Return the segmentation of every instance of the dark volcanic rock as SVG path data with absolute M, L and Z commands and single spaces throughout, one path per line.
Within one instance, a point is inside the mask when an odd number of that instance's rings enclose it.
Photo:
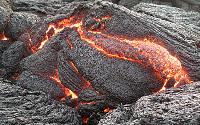
M 55 69 L 57 69 L 57 55 L 56 51 L 55 51 L 51 49 L 44 49 L 40 51 L 35 54 L 33 54 L 29 56 L 21 61 L 21 68 L 22 66 L 23 70 L 27 70 L 33 72 L 33 73 L 42 75 L 51 76 L 55 74 Z
M 83 90 L 80 94 L 79 92 L 79 101 L 82 102 L 92 102 L 93 101 L 94 102 L 100 100 L 104 99 L 103 98 L 103 97 L 99 95 L 93 90 L 89 89 L 87 89 Z
M 19 36 L 28 31 L 32 25 L 40 20 L 40 19 L 37 15 L 29 13 L 21 12 L 15 12 L 13 13 L 12 13 L 10 18 L 11 18 L 7 28 L 5 32 L 6 32 L 7 35 L 11 38 L 15 40 L 17 40 Z
M 160 19 L 169 21 L 174 23 L 178 23 L 180 26 L 180 24 L 184 25 L 188 25 L 192 24 L 198 26 L 200 26 L 200 21 L 199 23 L 200 17 L 200 13 L 191 11 L 192 12 L 188 12 L 182 9 L 177 8 L 164 5 L 160 5 L 145 3 L 141 3 L 137 5 L 131 10 L 141 13 L 144 13 L 148 15 L 150 15 L 154 17 L 160 18 Z
M 80 114 L 84 116 L 84 115 L 89 116 L 96 114 L 94 113 L 98 114 L 98 113 L 103 111 L 105 107 L 109 107 L 109 105 L 105 102 L 111 102 L 106 100 L 105 96 L 98 95 L 94 90 L 88 89 L 83 90 L 81 93 L 79 93 L 78 103 L 79 101 L 77 108 Z
M 17 81 L 17 84 L 25 88 L 32 90 L 37 90 L 45 92 L 46 94 L 51 96 L 53 98 L 57 100 L 58 100 L 65 96 L 63 91 L 61 87 L 51 78 L 45 78 L 39 75 L 33 74 L 32 72 L 28 71 L 24 71 L 20 76 L 20 80 Z
M 88 1 L 93 2 L 96 0 L 74 0 L 74 2 L 84 1 Z M 104 0 L 102 1 L 107 1 L 115 3 L 117 3 L 117 0 Z
M 146 3 L 150 3 L 162 5 L 171 5 L 172 7 L 172 1 L 170 0 L 120 0 L 119 3 L 119 5 L 122 5 L 130 9 L 134 7 L 136 5 L 140 3 L 144 3 L 142 2 Z
M 98 124 L 99 125 L 122 125 L 130 120 L 130 119 L 132 115 L 131 109 L 131 105 L 119 105 L 118 108 L 111 111 L 102 117 Z
M 30 13 L 38 14 L 40 16 L 44 16 L 50 14 L 55 14 L 55 11 L 64 5 L 67 4 L 68 1 L 61 2 L 63 1 L 61 0 L 13 0 L 12 10 L 13 8 L 13 10 L 18 12 L 19 11 L 32 12 Z
M 156 124 L 169 125 L 169 124 L 173 125 L 177 125 L 181 124 L 188 125 L 192 124 L 193 125 L 198 125 L 200 121 L 200 104 L 199 106 L 200 100 L 199 94 L 200 90 L 200 82 L 196 82 L 191 84 L 185 85 L 178 88 L 169 89 L 164 92 L 142 97 L 134 104 L 132 106 L 132 111 L 130 112 L 126 112 L 124 116 L 120 116 L 119 114 L 124 113 L 121 111 L 117 114 L 116 111 L 120 111 L 118 109 L 113 112 L 109 113 L 106 117 L 99 122 L 99 125 L 114 125 L 118 124 L 122 125 L 131 125 L 152 124 Z M 123 121 L 123 122 L 118 119 L 125 119 L 127 115 L 131 115 L 131 119 Z
M 172 0 L 172 2 L 173 6 L 174 6 L 185 9 L 185 10 L 189 10 L 196 11 L 200 12 L 200 1 L 198 0 Z
M 7 50 L 4 51 L 1 58 L 2 58 L 1 62 L 5 71 L 2 75 L 5 77 L 9 78 L 10 77 L 15 73 L 20 71 L 19 64 L 21 60 L 31 54 L 31 53 L 27 48 L 27 47 L 24 43 L 20 41 L 17 41 L 15 42 L 8 47 Z M 6 42 L 5 40 L 4 42 Z
M 58 60 L 58 64 L 59 64 L 58 68 L 60 79 L 65 86 L 70 88 L 73 91 L 77 92 L 81 92 L 81 88 L 82 89 L 84 84 L 80 78 L 77 73 L 69 63 L 68 64 L 69 58 L 67 61 L 67 55 L 63 52 L 61 51 L 59 54 Z
M 187 11 L 195 11 L 200 12 L 200 1 L 198 0 L 120 0 L 119 3 L 119 5 L 122 5 L 130 9 L 137 5 L 137 4 L 142 3 L 153 4 L 151 3 L 155 4 L 160 5 L 165 5 L 181 8 Z
M 189 85 L 186 85 L 179 88 L 171 89 L 170 89 L 165 92 L 152 95 L 140 98 L 137 102 L 132 108 L 133 112 L 133 117 L 131 122 L 146 121 L 147 123 L 154 124 L 184 124 L 195 124 L 195 125 L 199 124 L 200 120 L 200 108 L 199 104 L 200 102 L 200 98 L 198 95 L 200 91 L 200 82 L 196 82 Z
M 30 55 L 30 51 L 29 51 L 24 43 L 20 41 L 17 41 L 14 43 L 3 53 L 2 58 L 2 65 L 3 63 L 4 67 L 13 68 L 17 66 L 21 60 L 29 55 Z
M 11 41 L 7 40 L 0 40 L 0 77 L 1 77 L 5 76 L 7 72 L 5 71 L 7 71 L 2 63 L 2 57 L 3 53 L 7 50 L 12 43 Z
M 200 32 L 199 27 L 195 25 L 192 24 L 197 22 L 191 22 L 190 26 L 189 24 L 180 23 L 185 21 L 181 20 L 179 24 L 177 21 L 172 22 L 167 20 L 169 19 L 167 18 L 158 18 L 163 16 L 152 16 L 151 14 L 147 13 L 131 11 L 125 8 L 112 5 L 114 9 L 115 8 L 120 8 L 119 12 L 116 10 L 113 15 L 111 21 L 110 19 L 110 23 L 107 23 L 106 29 L 105 33 L 114 35 L 118 34 L 118 35 L 130 38 L 134 38 L 141 37 L 147 35 L 154 36 L 161 39 L 162 41 L 162 45 L 164 45 L 172 54 L 176 55 L 188 72 L 194 81 L 196 81 L 200 80 L 200 70 L 196 70 L 196 69 L 200 69 L 200 64 L 199 66 L 200 58 L 200 54 L 199 56 L 200 51 L 197 46 L 200 38 L 199 36 Z M 188 63 L 189 62 L 194 63 L 191 65 Z M 181 13 L 183 13 L 178 10 L 176 11 Z M 162 15 L 163 14 L 158 12 L 158 14 Z M 160 9 L 156 10 L 160 12 Z M 190 19 L 191 21 L 192 19 L 192 15 Z M 175 9 L 177 8 L 171 8 L 173 9 L 171 10 Z M 199 68 L 194 68 L 194 67 L 198 67 Z
M 46 124 L 75 125 L 79 125 L 79 116 L 77 112 L 73 109 L 67 106 L 63 105 L 56 101 L 52 100 L 48 97 L 43 92 L 35 91 L 31 91 L 9 83 L 1 81 L 0 84 L 0 124 L 6 125 L 15 124 Z
M 5 53 L 3 52 L 7 50 L 12 43 L 13 42 L 11 42 L 8 40 L 0 40 L 0 63 L 2 60 L 2 54 Z
M 11 5 L 12 5 L 11 0 L 0 0 L 0 6 L 6 9 L 7 11 L 7 12 L 11 13 L 12 12 Z
M 6 26 L 7 26 L 7 25 L 9 21 L 10 16 L 9 18 L 10 15 L 9 12 L 4 8 L 0 6 L 0 33 L 4 31 Z
M 141 0 L 121 0 L 119 1 L 119 5 L 120 5 L 124 6 L 128 8 L 132 8 L 133 7 L 139 3 L 140 3 Z

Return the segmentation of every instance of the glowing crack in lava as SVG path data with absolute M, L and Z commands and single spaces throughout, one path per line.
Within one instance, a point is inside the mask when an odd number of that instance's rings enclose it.
M 58 72 L 56 69 L 56 73 L 51 77 L 55 82 L 56 80 L 57 85 L 58 84 L 65 94 L 65 98 L 64 96 L 61 100 L 65 100 L 66 98 L 71 96 L 72 99 L 77 99 L 78 97 L 76 94 L 69 89 L 65 87 L 64 86 L 61 82 L 59 78 Z
M 3 34 L 5 33 L 0 33 L 0 40 L 10 40 Z
M 91 86 L 91 83 L 84 78 L 79 72 L 79 71 L 74 62 L 70 61 L 68 61 L 68 62 L 74 70 L 78 76 L 80 80 L 84 83 L 83 89 L 89 88 L 93 88 Z
M 183 68 L 180 61 L 176 57 L 171 55 L 166 48 L 165 48 L 160 45 L 153 42 L 153 41 L 146 38 L 140 39 L 134 39 L 132 40 L 125 38 L 114 36 L 109 35 L 101 32 L 101 29 L 103 29 L 105 25 L 105 20 L 110 18 L 112 17 L 107 16 L 100 19 L 93 19 L 99 24 L 103 21 L 102 25 L 100 25 L 99 30 L 93 30 L 95 26 L 91 26 L 86 32 L 86 30 L 83 24 L 82 20 L 74 20 L 77 18 L 81 18 L 79 17 L 72 16 L 72 17 L 58 21 L 54 23 L 49 24 L 49 27 L 47 31 L 46 30 L 46 35 L 43 41 L 41 41 L 39 46 L 37 46 L 38 50 L 43 48 L 43 47 L 50 38 L 60 32 L 66 27 L 71 28 L 76 28 L 76 29 L 79 34 L 81 39 L 89 44 L 90 46 L 108 57 L 112 58 L 116 58 L 133 62 L 141 64 L 146 67 L 150 67 L 154 70 L 157 77 L 163 81 L 163 85 L 161 89 L 159 90 L 161 91 L 165 90 L 167 84 L 170 79 L 174 79 L 175 80 L 174 87 L 177 87 L 181 81 L 184 81 L 188 83 L 192 83 L 191 82 L 186 72 Z M 113 51 L 111 46 L 109 49 L 108 45 L 113 41 L 117 43 L 113 44 L 116 46 L 114 51 Z M 50 30 L 52 30 L 52 28 L 54 32 L 51 36 L 47 35 Z M 100 35 L 104 37 L 102 38 L 98 38 L 95 36 Z M 105 39 L 107 39 L 107 42 L 104 42 Z

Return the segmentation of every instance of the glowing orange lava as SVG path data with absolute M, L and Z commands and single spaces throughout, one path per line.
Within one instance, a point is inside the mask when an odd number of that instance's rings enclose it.
M 68 39 L 66 41 L 68 45 L 69 48 L 72 49 L 73 49 L 73 45 L 70 39 L 68 38 L 70 37 L 65 38 Z
M 60 100 L 65 100 L 66 97 L 70 97 L 71 95 L 72 99 L 77 99 L 78 97 L 76 94 L 69 89 L 65 87 L 64 86 L 61 82 L 59 78 L 58 71 L 56 71 L 55 75 L 51 77 L 55 82 L 56 80 L 56 83 L 61 87 L 59 88 L 63 89 L 64 94 L 65 92 L 65 97 L 64 97 Z
M 53 23 L 54 24 L 49 24 L 48 28 L 45 35 L 43 39 L 40 43 L 39 47 L 33 47 L 38 50 L 34 50 L 36 51 L 42 49 L 48 40 L 53 36 L 57 34 L 62 31 L 65 27 L 73 28 L 74 27 L 80 27 L 80 23 L 76 23 L 76 18 L 73 16 L 67 19 L 64 19 L 60 21 L 55 24 Z M 54 31 L 53 35 L 49 35 L 49 33 L 52 29 Z
M 1 33 L 0 36 L 0 40 L 10 40 L 3 34 L 5 33 Z
M 108 113 L 111 109 L 108 107 L 103 110 L 104 113 Z
M 50 24 L 48 30 L 46 31 L 46 35 L 38 48 L 39 49 L 43 48 L 43 47 L 48 41 L 50 37 L 54 36 L 65 28 L 67 27 L 72 28 L 76 28 L 78 33 L 80 34 L 80 38 L 98 51 L 107 56 L 111 58 L 116 58 L 129 61 L 138 63 L 148 67 L 149 65 L 154 70 L 157 77 L 163 81 L 163 85 L 160 91 L 162 91 L 166 89 L 166 85 L 170 79 L 174 79 L 176 82 L 174 83 L 174 87 L 177 87 L 179 85 L 180 81 L 185 81 L 189 84 L 191 82 L 186 72 L 183 68 L 180 61 L 176 57 L 171 55 L 166 48 L 165 48 L 160 45 L 155 43 L 151 40 L 146 38 L 140 39 L 135 39 L 131 40 L 126 38 L 116 36 L 112 36 L 107 34 L 102 33 L 101 30 L 93 30 L 93 26 L 91 27 L 86 31 L 82 23 L 82 20 L 74 20 L 77 18 L 73 16 L 72 17 Z M 110 18 L 112 17 L 107 16 L 100 19 L 93 19 L 99 23 L 100 24 L 103 20 L 103 24 L 104 25 L 100 26 L 100 29 L 104 28 L 105 24 L 105 20 Z M 109 48 L 108 49 L 109 43 L 111 47 L 113 41 L 116 41 L 114 50 Z M 48 36 L 48 33 L 52 28 L 54 32 L 54 34 L 50 36 Z M 70 63 L 76 72 L 78 72 L 78 70 L 74 64 Z M 100 35 L 104 37 L 104 38 L 98 39 L 97 40 L 96 35 Z M 105 39 L 109 39 L 111 43 L 107 42 L 104 42 Z M 88 86 L 90 85 L 88 82 Z M 76 96 L 74 95 L 74 97 L 78 97 Z

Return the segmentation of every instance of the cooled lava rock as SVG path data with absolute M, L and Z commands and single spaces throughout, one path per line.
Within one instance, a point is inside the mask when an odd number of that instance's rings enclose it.
M 107 113 L 107 114 L 102 117 L 101 118 L 99 122 L 98 121 L 98 125 L 119 125 L 124 124 L 128 122 L 132 116 L 131 105 L 127 104 L 129 105 L 120 105 L 115 109 Z M 132 105 L 134 105 L 133 103 Z
M 67 2 L 68 2 L 70 1 L 66 1 L 66 2 L 63 0 L 63 3 L 62 0 L 12 0 L 12 9 L 17 12 L 27 12 L 37 14 L 39 16 L 43 16 L 55 14 L 56 10 L 63 6 L 67 4 Z
M 0 40 L 0 59 L 1 57 L 0 61 L 2 61 L 2 55 L 4 52 L 5 51 L 9 48 L 8 47 L 13 43 L 8 40 Z M 1 63 L 1 65 L 2 65 L 2 64 Z
M 19 65 L 20 62 L 23 58 L 28 56 L 29 54 L 30 56 L 30 51 L 29 51 L 24 43 L 20 41 L 17 41 L 15 42 L 7 48 L 6 52 L 5 50 L 2 56 L 2 63 L 3 65 L 8 71 L 9 72 L 15 71 L 15 69 L 19 69 L 18 65 Z
M 54 99 L 58 100 L 65 96 L 63 91 L 61 90 L 63 89 L 59 87 L 61 86 L 58 86 L 54 80 L 42 77 L 38 75 L 36 75 L 30 72 L 26 71 L 22 73 L 20 77 L 20 81 L 19 79 L 18 84 L 19 85 L 30 90 L 37 90 L 45 92 L 45 93 Z
M 186 10 L 191 10 L 189 11 L 193 10 L 191 11 L 196 11 L 200 12 L 200 1 L 198 0 L 176 0 L 172 1 L 173 5 L 177 7 L 182 8 Z
M 12 11 L 11 7 L 12 3 L 11 0 L 0 0 L 0 6 L 6 9 L 8 13 L 12 13 Z
M 9 18 L 10 14 L 9 11 L 8 13 L 6 9 L 0 6 L 0 33 L 2 33 L 7 25 L 9 21 L 9 20 L 10 16 Z
M 23 70 L 27 70 L 32 72 L 35 73 L 42 75 L 49 76 L 53 76 L 55 74 L 55 70 L 57 67 L 57 54 L 58 52 L 53 49 L 47 48 L 49 49 L 44 49 L 36 53 L 29 56 L 21 61 L 21 68 L 22 66 Z
M 192 25 L 199 26 L 200 26 L 200 21 L 199 23 L 200 17 L 200 13 L 192 11 L 186 11 L 183 9 L 167 6 L 163 5 L 159 5 L 147 3 L 140 3 L 132 8 L 132 10 L 140 13 L 144 13 L 148 15 L 150 15 L 154 17 L 159 18 L 163 20 L 169 21 L 174 23 L 178 23 L 182 25 L 190 25 L 192 28 Z M 170 12 L 168 11 L 169 9 L 170 11 Z M 197 26 L 196 28 L 198 28 Z
M 150 4 L 151 3 L 161 5 L 167 5 L 172 6 L 172 1 L 170 0 L 120 0 L 119 3 L 119 5 L 122 5 L 130 9 L 134 7 L 136 5 L 140 3 L 146 3 Z
M 7 35 L 8 36 L 13 39 L 16 40 L 24 33 L 29 31 L 30 27 L 32 27 L 32 25 L 40 20 L 40 19 L 37 15 L 29 13 L 21 12 L 13 12 L 10 17 L 10 21 L 9 22 L 6 30 L 5 31 Z
M 22 88 L 11 83 L 7 81 L 2 81 L 1 79 L 0 86 L 0 110 L 0 123 L 3 124 L 33 124 L 31 123 L 38 124 L 58 124 L 79 125 L 82 123 L 78 121 L 81 119 L 75 109 L 69 107 L 49 98 L 47 95 L 40 91 L 32 91 Z
M 133 7 L 140 3 L 142 4 L 145 3 L 149 4 L 162 5 L 166 5 L 175 7 L 185 9 L 183 10 L 191 11 L 195 11 L 200 12 L 200 2 L 197 0 L 120 0 L 118 4 L 121 5 L 122 5 L 130 9 L 135 8 Z
M 120 110 L 121 108 L 120 107 L 112 112 L 108 113 L 103 119 L 101 119 L 98 125 L 129 125 L 154 124 L 160 124 L 165 125 L 169 124 L 176 125 L 181 124 L 188 125 L 186 124 L 198 125 L 200 121 L 200 105 L 199 107 L 200 99 L 199 95 L 200 89 L 200 82 L 195 83 L 182 86 L 179 88 L 173 88 L 169 89 L 162 93 L 157 93 L 152 95 L 141 97 L 136 103 L 128 107 L 132 109 L 130 110 Z

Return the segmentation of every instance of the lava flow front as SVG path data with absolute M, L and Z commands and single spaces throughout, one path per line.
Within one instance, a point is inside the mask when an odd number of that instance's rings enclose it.
M 118 59 L 130 61 L 134 63 L 138 63 L 146 67 L 151 67 L 156 75 L 158 79 L 163 80 L 163 85 L 160 91 L 165 90 L 167 84 L 170 79 L 175 79 L 174 87 L 177 87 L 181 81 L 186 81 L 184 82 L 190 83 L 190 81 L 186 71 L 184 71 L 180 61 L 176 57 L 171 55 L 166 48 L 165 48 L 151 40 L 146 38 L 140 39 L 133 39 L 133 40 L 116 36 L 114 36 L 101 32 L 102 29 L 105 28 L 105 24 L 106 20 L 112 18 L 108 16 L 99 19 L 93 18 L 97 23 L 95 24 L 101 25 L 95 29 L 94 25 L 90 27 L 86 30 L 85 26 L 82 24 L 84 23 L 80 16 L 72 16 L 72 17 L 61 20 L 54 23 L 49 24 L 49 27 L 43 40 L 43 41 L 39 42 L 40 44 L 36 46 L 33 46 L 33 48 L 38 48 L 34 50 L 36 51 L 42 49 L 52 36 L 54 36 L 66 28 L 66 27 L 71 28 L 75 28 L 79 34 L 81 39 L 89 44 L 93 48 L 110 58 L 118 58 Z M 69 90 L 67 90 L 73 98 L 78 98 L 75 94 Z M 49 35 L 49 32 L 53 30 L 53 34 Z M 97 38 L 98 35 L 100 35 L 104 38 Z M 113 45 L 117 46 L 113 49 L 113 47 L 108 48 Z M 111 42 L 116 42 L 112 45 Z M 71 46 L 72 50 L 74 48 Z M 104 41 L 107 40 L 107 42 Z

